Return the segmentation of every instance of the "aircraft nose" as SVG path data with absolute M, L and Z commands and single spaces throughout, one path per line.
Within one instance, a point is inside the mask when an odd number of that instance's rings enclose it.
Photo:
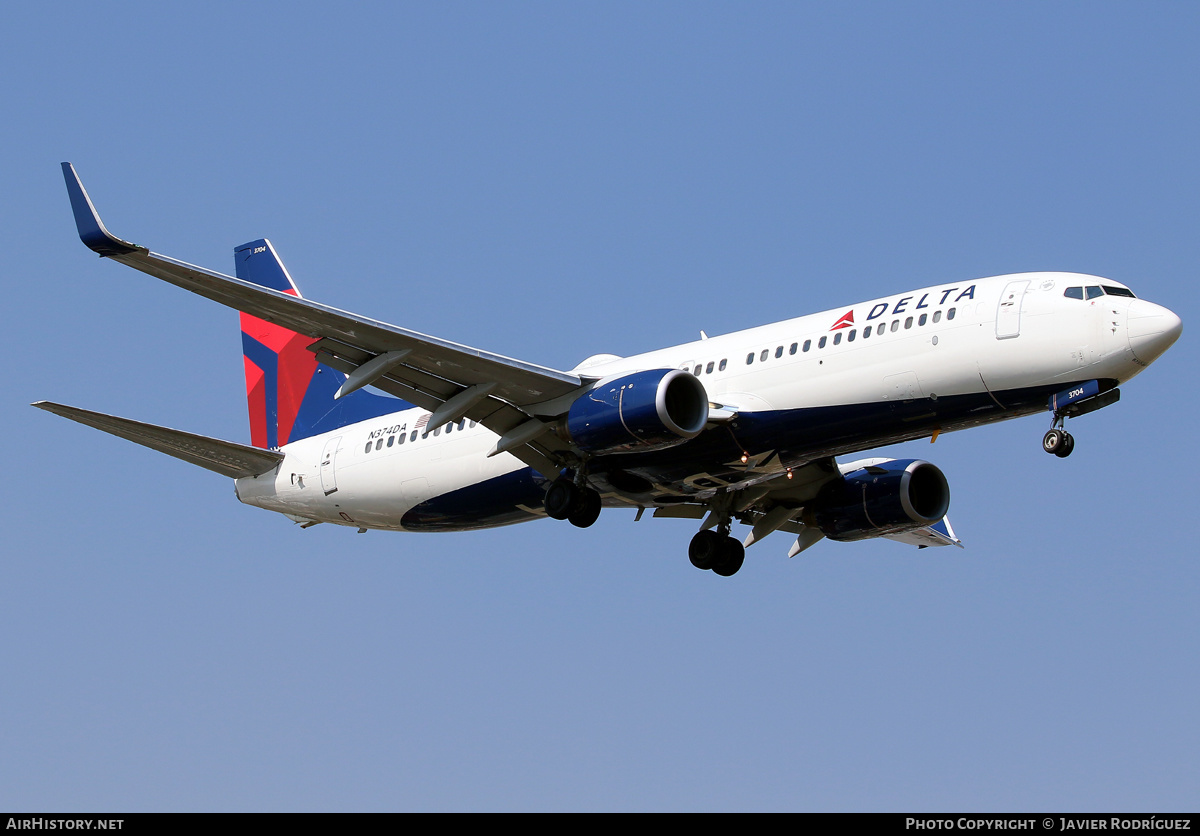
M 1179 316 L 1167 308 L 1142 300 L 1136 300 L 1135 304 L 1131 305 L 1128 314 L 1128 332 L 1130 347 L 1139 362 L 1149 364 L 1168 349 L 1180 337 L 1182 330 L 1182 322 Z

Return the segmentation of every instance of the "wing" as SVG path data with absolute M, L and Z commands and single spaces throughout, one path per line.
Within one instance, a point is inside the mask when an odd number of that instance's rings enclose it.
M 572 455 L 570 447 L 550 431 L 550 423 L 539 418 L 554 414 L 549 403 L 565 396 L 582 394 L 588 379 L 401 328 L 244 281 L 161 255 L 113 235 L 106 229 L 72 165 L 64 162 L 62 166 L 80 238 L 94 252 L 237 310 L 318 339 L 310 346 L 320 361 L 349 375 L 340 395 L 369 384 L 432 412 L 429 429 L 466 417 L 475 420 L 501 437 L 491 454 L 509 452 L 551 479 Z
M 956 546 L 964 549 L 962 542 L 955 534 L 948 517 L 944 516 L 942 520 L 932 525 L 909 532 L 884 536 L 889 539 L 911 545 L 915 545 L 920 548 L 943 546 Z
M 693 501 L 657 508 L 653 516 L 702 520 L 701 529 L 708 529 L 733 519 L 752 527 L 742 546 L 748 548 L 776 531 L 785 531 L 797 536 L 787 555 L 793 557 L 819 542 L 825 536 L 807 511 L 820 509 L 824 491 L 843 479 L 843 474 L 869 466 L 890 463 L 892 459 L 876 458 L 840 465 L 830 456 L 792 469 L 766 480 L 730 491 L 707 494 Z M 944 546 L 964 547 L 945 515 L 938 522 L 896 533 L 865 534 L 863 538 L 878 536 L 921 548 Z
M 705 496 L 703 501 L 677 504 L 656 509 L 654 517 L 703 519 L 702 529 L 715 527 L 723 519 L 735 519 L 752 527 L 742 545 L 747 548 L 776 531 L 785 531 L 798 536 L 788 556 L 792 557 L 822 539 L 824 535 L 817 529 L 805 524 L 802 519 L 807 506 L 816 500 L 826 486 L 842 479 L 837 464 L 831 456 L 783 472 L 768 480 L 737 490 Z
M 284 454 L 199 435 L 45 401 L 32 403 L 36 407 L 125 439 L 234 479 L 260 475 L 273 469 L 284 458 Z

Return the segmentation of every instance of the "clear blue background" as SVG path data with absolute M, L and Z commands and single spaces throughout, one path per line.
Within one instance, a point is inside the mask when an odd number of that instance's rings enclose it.
M 216 4 L 191 9 L 152 3 L 9 5 L 0 34 L 0 227 L 3 231 L 3 554 L 0 567 L 0 810 L 1195 810 L 1200 782 L 1196 513 L 1197 245 L 1200 229 L 1200 6 L 1181 3 L 930 3 L 780 4 L 646 3 Z M 1076 454 L 1058 461 L 1038 449 L 1049 417 L 1025 419 L 887 451 L 937 462 L 953 485 L 952 519 L 969 548 L 919 551 L 889 542 L 823 543 L 790 562 L 782 533 L 753 548 L 740 575 L 728 580 L 690 568 L 684 553 L 695 524 L 609 512 L 589 531 L 549 522 L 463 535 L 393 535 L 320 526 L 310 530 L 237 503 L 223 478 L 27 407 L 42 397 L 244 442 L 248 437 L 236 317 L 230 311 L 90 254 L 77 240 L 57 163 L 74 161 L 111 230 L 160 252 L 231 273 L 234 245 L 270 236 L 308 297 L 412 328 L 562 369 L 597 351 L 627 354 L 929 285 L 1022 270 L 1063 269 L 1107 275 L 1181 314 L 1186 330 L 1178 345 L 1125 389 L 1121 404 L 1075 422 Z

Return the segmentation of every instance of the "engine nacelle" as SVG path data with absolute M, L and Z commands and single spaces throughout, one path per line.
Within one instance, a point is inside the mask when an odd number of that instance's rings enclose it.
M 806 521 L 817 527 L 831 540 L 852 541 L 911 531 L 936 523 L 945 516 L 949 505 L 949 487 L 944 474 L 933 464 L 919 460 L 893 460 L 874 464 L 844 474 L 843 481 L 832 485 L 819 497 Z
M 708 397 L 702 383 L 690 373 L 676 369 L 659 369 L 638 372 L 602 381 L 572 404 L 566 417 L 565 429 L 568 439 L 587 453 L 616 453 L 659 449 L 678 445 L 698 435 L 708 420 Z

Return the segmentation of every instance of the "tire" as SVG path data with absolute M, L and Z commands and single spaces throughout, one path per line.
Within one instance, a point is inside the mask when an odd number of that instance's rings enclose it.
M 567 519 L 577 507 L 581 499 L 579 490 L 569 478 L 559 478 L 552 483 L 548 489 L 543 502 L 547 515 L 554 519 L 561 520 Z
M 1056 455 L 1060 455 L 1058 451 L 1062 448 L 1066 434 L 1064 431 L 1057 429 L 1051 429 L 1044 435 L 1042 445 L 1045 452 Z
M 720 557 L 722 543 L 725 538 L 718 533 L 710 530 L 706 530 L 697 533 L 690 542 L 688 552 L 690 562 L 697 568 L 703 570 L 710 569 Z
M 600 496 L 595 490 L 586 489 L 581 492 L 582 496 L 577 508 L 570 513 L 567 518 L 572 525 L 581 528 L 588 528 L 597 521 L 602 509 L 602 501 Z
M 724 537 L 721 546 L 720 555 L 717 561 L 712 567 L 712 571 L 716 574 L 726 577 L 734 575 L 743 566 L 745 550 L 741 542 L 732 537 Z
M 1063 433 L 1064 437 L 1062 443 L 1059 448 L 1055 451 L 1055 455 L 1061 458 L 1067 458 L 1073 451 L 1075 444 L 1073 436 L 1068 433 Z

